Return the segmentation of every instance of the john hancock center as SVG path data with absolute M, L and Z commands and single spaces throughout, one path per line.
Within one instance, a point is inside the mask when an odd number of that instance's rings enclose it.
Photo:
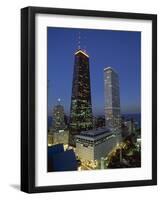
M 51 108 L 51 113 L 48 114 L 48 135 L 47 168 L 48 172 L 84 170 L 110 169 L 121 168 L 130 168 L 141 167 L 141 136 L 140 113 L 122 113 L 121 111 L 120 78 L 119 74 L 114 66 L 109 66 L 107 61 L 107 65 L 100 69 L 102 74 L 103 92 L 103 97 L 104 101 L 102 101 L 103 112 L 96 115 L 93 112 L 95 108 L 92 104 L 93 97 L 91 90 L 91 86 L 93 83 L 91 79 L 92 74 L 90 73 L 92 67 L 91 62 L 94 58 L 88 54 L 88 48 L 81 47 L 79 42 L 78 46 L 71 56 L 73 57 L 72 73 L 72 79 L 68 81 L 71 82 L 71 88 L 69 88 L 70 94 L 70 109 L 69 113 L 64 112 L 66 104 L 60 95 Z M 63 84 L 63 81 L 60 76 L 60 82 L 56 84 Z M 49 86 L 48 90 L 50 90 L 50 78 L 49 81 Z M 61 55 L 59 59 L 65 59 Z

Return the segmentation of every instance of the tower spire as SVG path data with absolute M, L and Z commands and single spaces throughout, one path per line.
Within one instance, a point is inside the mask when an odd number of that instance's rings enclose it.
M 81 37 L 80 31 L 79 30 L 78 37 L 78 49 L 81 49 L 80 45 Z
M 86 41 L 86 36 L 83 37 L 81 34 L 81 28 L 78 32 L 78 46 L 75 54 L 79 53 L 77 52 L 82 52 L 84 54 L 88 57 L 89 57 L 87 54 L 87 48 L 86 44 L 84 44 Z
M 86 36 L 84 36 L 84 51 L 86 54 Z

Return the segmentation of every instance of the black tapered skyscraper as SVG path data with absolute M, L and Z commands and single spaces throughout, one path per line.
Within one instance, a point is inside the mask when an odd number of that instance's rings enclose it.
M 75 146 L 75 135 L 79 134 L 81 131 L 88 130 L 92 129 L 93 125 L 92 124 L 92 109 L 91 98 L 90 79 L 89 58 L 88 54 L 84 51 L 80 49 L 75 52 L 74 71 L 73 75 L 72 92 L 71 100 L 70 121 L 70 126 L 69 143 L 70 145 Z

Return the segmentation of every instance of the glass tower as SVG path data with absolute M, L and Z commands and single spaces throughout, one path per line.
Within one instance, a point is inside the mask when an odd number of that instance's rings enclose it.
M 70 126 L 69 143 L 70 145 L 75 146 L 75 135 L 79 134 L 82 131 L 92 129 L 93 125 L 92 124 L 92 111 L 91 98 L 90 79 L 89 58 L 88 54 L 80 49 L 75 52 L 75 54 L 74 69 L 72 87 L 71 105 L 70 114 Z
M 113 128 L 115 129 L 120 128 L 120 96 L 119 85 L 119 81 L 118 74 L 110 67 L 108 67 L 104 69 L 104 85 L 105 103 L 105 122 L 107 127 L 109 128 Z

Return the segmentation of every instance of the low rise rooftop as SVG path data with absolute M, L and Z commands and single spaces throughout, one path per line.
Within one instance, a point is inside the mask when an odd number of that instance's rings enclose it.
M 86 131 L 82 131 L 79 135 L 76 135 L 76 139 L 77 138 L 89 140 L 93 140 L 92 141 L 99 139 L 101 139 L 103 137 L 109 136 L 113 134 L 114 133 L 109 130 L 110 129 L 104 128 L 97 128 L 99 129 L 94 129 Z

